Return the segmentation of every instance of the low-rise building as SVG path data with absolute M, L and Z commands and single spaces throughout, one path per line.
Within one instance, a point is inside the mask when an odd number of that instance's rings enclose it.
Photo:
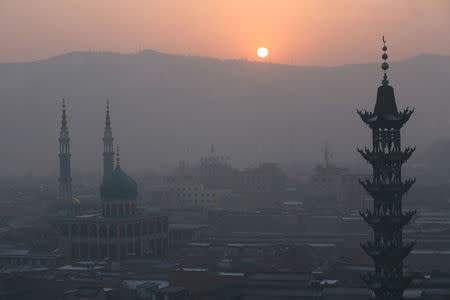
M 366 176 L 362 174 L 351 173 L 349 169 L 337 167 L 328 164 L 326 167 L 321 166 L 317 166 L 309 178 L 309 186 L 304 203 L 305 208 L 310 209 L 338 209 L 344 211 L 358 209 L 362 209 L 366 206 L 365 202 L 368 197 L 368 195 L 359 183 L 359 180 Z
M 38 268 L 40 267 L 53 268 L 59 265 L 63 262 L 63 256 L 59 252 L 55 251 L 44 251 L 21 249 L 0 249 L 0 267 L 23 267 Z
M 203 206 L 207 207 L 216 206 L 222 201 L 226 201 L 227 198 L 231 197 L 231 190 L 227 189 L 208 189 L 203 186 L 203 184 L 199 184 L 187 182 L 171 184 L 168 190 L 173 194 L 174 204 L 177 207 L 182 207 Z

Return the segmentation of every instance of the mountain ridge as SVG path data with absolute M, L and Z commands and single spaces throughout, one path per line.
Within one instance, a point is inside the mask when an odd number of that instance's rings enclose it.
M 320 162 L 325 140 L 329 140 L 336 152 L 336 160 L 343 162 L 359 161 L 355 148 L 369 143 L 370 132 L 358 118 L 354 109 L 372 109 L 375 102 L 376 90 L 382 80 L 382 71 L 377 63 L 351 64 L 333 67 L 313 66 L 300 66 L 166 54 L 151 50 L 133 54 L 120 54 L 112 52 L 74 52 L 35 62 L 0 64 L 0 96 L 2 107 L 0 114 L 0 127 L 9 129 L 0 133 L 4 149 L 0 162 L 7 169 L 26 169 L 55 170 L 57 166 L 57 142 L 60 99 L 67 98 L 74 169 L 101 171 L 101 138 L 103 131 L 105 98 L 111 98 L 113 131 L 116 139 L 121 145 L 124 163 L 129 169 L 152 168 L 174 165 L 180 160 L 198 161 L 201 155 L 207 154 L 210 144 L 214 142 L 219 152 L 232 157 L 236 166 L 244 166 L 262 161 L 276 161 L 286 163 L 297 161 Z M 450 121 L 446 114 L 449 108 L 450 56 L 424 54 L 406 60 L 390 62 L 389 79 L 395 90 L 399 107 L 413 106 L 417 110 L 403 131 L 405 144 L 417 144 L 422 150 L 436 140 L 449 138 Z
M 0 62 L 0 65 L 28 64 L 31 63 L 42 63 L 69 56 L 76 55 L 106 55 L 129 56 L 151 55 L 158 56 L 191 58 L 198 59 L 213 60 L 223 62 L 242 62 L 260 64 L 278 65 L 282 66 L 303 67 L 332 68 L 337 68 L 346 66 L 375 64 L 379 62 L 374 61 L 355 63 L 347 63 L 336 65 L 327 66 L 317 65 L 299 65 L 282 63 L 261 61 L 235 58 L 225 59 L 212 56 L 192 55 L 187 55 L 172 53 L 167 53 L 151 49 L 145 49 L 138 52 L 132 52 L 126 53 L 111 51 L 88 51 L 76 50 L 51 56 L 46 58 L 38 59 L 29 61 L 7 62 Z M 450 59 L 450 55 L 430 53 L 420 53 L 410 57 L 398 60 L 393 60 L 392 63 L 404 62 L 417 59 L 431 57 L 446 58 Z

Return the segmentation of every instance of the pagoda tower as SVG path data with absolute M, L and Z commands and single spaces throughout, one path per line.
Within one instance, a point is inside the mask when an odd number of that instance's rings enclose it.
M 403 165 L 411 156 L 416 148 L 408 147 L 402 150 L 400 131 L 414 111 L 408 108 L 398 111 L 393 89 L 390 85 L 386 73 L 389 66 L 386 61 L 388 57 L 386 44 L 383 36 L 383 51 L 382 58 L 384 62 L 380 65 L 384 72 L 382 84 L 378 89 L 375 107 L 373 112 L 357 111 L 363 122 L 367 124 L 372 131 L 372 149 L 365 148 L 357 150 L 366 161 L 372 165 L 373 175 L 371 179 L 360 180 L 361 185 L 373 198 L 373 210 L 368 210 L 360 213 L 365 222 L 373 228 L 373 240 L 362 244 L 363 250 L 373 259 L 375 266 L 374 272 L 363 275 L 363 279 L 375 295 L 376 299 L 401 299 L 404 291 L 413 278 L 403 275 L 403 260 L 411 251 L 416 242 L 403 243 L 402 229 L 411 219 L 416 212 L 414 211 L 402 212 L 402 197 L 414 183 L 415 179 L 402 180 L 401 170 Z
M 103 160 L 103 170 L 104 168 L 103 176 L 104 178 L 108 176 L 113 172 L 114 168 L 114 151 L 112 131 L 111 125 L 109 105 L 109 101 L 107 101 L 105 121 L 105 124 L 103 140 L 104 145 Z
M 59 142 L 59 171 L 60 171 L 58 179 L 59 184 L 58 197 L 58 207 L 65 211 L 67 215 L 72 215 L 72 189 L 71 166 L 70 140 L 67 123 L 66 106 L 63 98 L 62 111 L 62 116 L 60 133 Z

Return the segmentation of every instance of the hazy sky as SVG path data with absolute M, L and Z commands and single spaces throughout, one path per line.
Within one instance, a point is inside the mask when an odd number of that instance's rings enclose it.
M 394 60 L 406 58 L 421 53 L 436 53 L 450 55 L 450 0 L 275 0 L 269 1 L 259 0 L 0 0 L 0 62 L 26 61 L 45 58 L 70 51 L 109 51 L 129 53 L 145 48 L 170 53 L 256 60 L 256 50 L 260 45 L 269 48 L 269 58 L 272 62 L 305 65 L 334 65 L 378 60 L 381 52 L 381 35 L 385 33 L 388 44 L 390 57 Z

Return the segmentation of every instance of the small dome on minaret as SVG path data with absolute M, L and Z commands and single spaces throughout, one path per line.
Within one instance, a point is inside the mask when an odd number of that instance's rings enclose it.
M 120 164 L 120 158 L 119 147 L 117 147 L 117 159 L 116 166 L 112 173 L 104 177 L 100 189 L 103 211 L 103 215 L 106 217 L 120 217 L 134 215 L 136 210 L 138 189 L 136 181 L 122 170 Z

